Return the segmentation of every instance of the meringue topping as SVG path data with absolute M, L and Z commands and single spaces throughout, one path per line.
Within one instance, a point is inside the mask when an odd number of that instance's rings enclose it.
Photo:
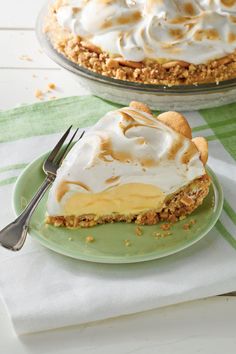
M 137 62 L 142 61 L 147 58 L 163 61 L 180 60 L 195 64 L 206 63 L 234 52 L 236 48 L 236 1 L 230 0 L 146 0 L 68 0 L 66 5 L 59 7 L 56 14 L 58 22 L 62 27 L 70 30 L 73 34 L 81 36 L 110 54 L 122 56 L 125 60 Z
M 150 114 L 131 107 L 126 107 L 108 113 L 102 118 L 74 146 L 63 161 L 49 194 L 48 205 L 48 215 L 78 215 L 78 209 L 80 215 L 87 212 L 102 213 L 117 212 L 123 210 L 123 214 L 127 212 L 141 212 L 147 209 L 162 207 L 164 199 L 169 195 L 177 191 L 195 179 L 205 174 L 205 169 L 199 157 L 199 153 L 194 143 L 190 140 L 163 123 Z

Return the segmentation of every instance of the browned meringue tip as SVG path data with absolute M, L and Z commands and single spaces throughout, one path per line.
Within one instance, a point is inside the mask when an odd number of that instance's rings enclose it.
M 170 111 L 162 113 L 161 114 L 157 116 L 157 119 L 171 128 L 177 132 L 181 134 L 187 138 L 192 139 L 192 132 L 188 122 L 185 117 L 181 114 L 177 112 L 173 111 Z
M 203 137 L 196 137 L 192 139 L 193 144 L 194 143 L 198 150 L 200 154 L 200 158 L 204 165 L 207 163 L 208 157 L 208 144 L 207 140 Z
M 130 107 L 144 112 L 149 114 L 153 114 L 152 113 L 149 107 L 145 104 L 141 102 L 135 101 L 131 101 L 129 105 Z

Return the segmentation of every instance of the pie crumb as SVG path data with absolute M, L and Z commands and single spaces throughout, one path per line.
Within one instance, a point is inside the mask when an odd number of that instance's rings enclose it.
M 189 230 L 195 223 L 196 225 L 196 220 L 195 219 L 191 219 L 189 222 L 184 224 L 183 227 L 184 230 Z
M 190 225 L 192 225 L 196 224 L 196 220 L 195 219 L 191 219 L 193 220 L 190 220 Z
M 164 238 L 165 237 L 172 235 L 172 232 L 168 232 L 170 231 L 166 232 L 162 234 Z
M 165 223 L 167 224 L 163 224 L 159 227 L 164 231 L 166 231 L 170 229 L 171 225 L 172 224 Z
M 86 237 L 86 243 L 91 243 L 95 241 L 94 237 L 90 235 Z
M 43 99 L 43 92 L 41 90 L 37 89 L 36 89 L 35 93 L 35 97 L 41 100 Z
M 143 232 L 143 231 L 140 226 L 138 226 L 135 228 L 135 232 L 136 236 L 142 236 Z
M 124 243 L 126 247 L 130 247 L 131 246 L 131 242 L 128 240 L 124 240 Z
M 54 83 L 49 83 L 48 85 L 48 89 L 51 90 L 55 90 L 56 86 Z
M 189 224 L 191 223 L 186 223 L 183 225 L 183 229 L 187 231 L 188 230 L 189 230 L 191 225 Z
M 21 60 L 28 61 L 33 61 L 32 58 L 27 55 L 22 55 L 18 58 Z

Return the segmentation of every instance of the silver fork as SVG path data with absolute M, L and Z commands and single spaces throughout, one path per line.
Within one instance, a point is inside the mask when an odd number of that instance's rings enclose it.
M 62 148 L 64 142 L 69 134 L 72 126 L 67 130 L 53 149 L 48 157 L 45 161 L 43 165 L 43 169 L 46 175 L 45 179 L 29 203 L 24 210 L 17 219 L 8 225 L 0 231 L 0 244 L 4 247 L 14 251 L 20 250 L 23 246 L 28 232 L 30 219 L 35 209 L 45 193 L 55 179 L 57 171 L 62 161 L 69 149 L 78 130 L 78 128 L 75 132 L 64 150 Z M 84 133 L 84 131 L 79 138 L 79 140 L 81 139 Z

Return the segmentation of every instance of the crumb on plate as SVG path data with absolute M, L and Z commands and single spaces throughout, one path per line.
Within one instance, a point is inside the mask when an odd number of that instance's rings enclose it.
M 135 228 L 135 232 L 136 236 L 142 236 L 143 232 L 143 231 L 140 226 L 138 226 Z
M 160 238 L 161 237 L 161 233 L 159 232 L 153 232 L 153 236 L 156 238 Z
M 170 229 L 171 225 L 172 224 L 164 223 L 166 224 L 163 224 L 159 227 L 164 231 L 166 231 Z
M 192 226 L 195 224 L 196 224 L 196 220 L 195 219 L 191 219 L 189 222 L 184 224 L 183 227 L 184 230 L 189 230 L 191 227 Z
M 191 225 L 189 224 L 191 223 L 186 223 L 183 225 L 183 229 L 187 231 L 188 230 L 189 230 Z
M 166 237 L 172 235 L 172 232 L 166 231 L 168 232 L 165 232 L 161 235 L 164 237 Z
M 91 243 L 95 241 L 94 237 L 90 235 L 86 237 L 86 243 Z
M 126 247 L 132 246 L 131 245 L 131 244 L 130 240 L 124 240 L 124 243 Z

